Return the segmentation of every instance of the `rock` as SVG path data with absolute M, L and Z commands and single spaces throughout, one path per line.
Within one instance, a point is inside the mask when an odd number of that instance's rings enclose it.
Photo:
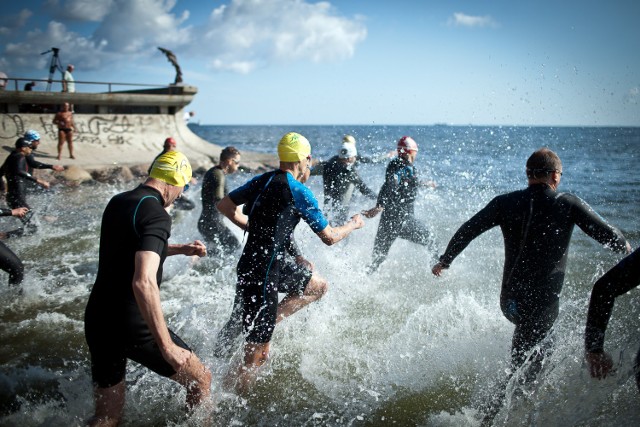
M 134 180 L 134 175 L 129 167 L 125 166 L 118 166 L 109 168 L 97 169 L 91 172 L 91 176 L 97 181 L 103 183 L 110 183 L 125 182 Z
M 73 184 L 80 184 L 88 182 L 93 180 L 91 174 L 87 171 L 77 166 L 68 166 L 64 171 L 59 173 L 59 175 L 62 179 L 68 183 Z

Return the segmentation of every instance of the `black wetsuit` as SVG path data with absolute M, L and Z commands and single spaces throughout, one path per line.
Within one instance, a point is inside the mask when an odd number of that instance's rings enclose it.
M 134 295 L 132 284 L 135 271 L 135 254 L 139 251 L 153 251 L 161 257 L 156 277 L 159 286 L 162 279 L 162 266 L 167 254 L 171 225 L 171 218 L 164 209 L 161 193 L 150 187 L 141 185 L 134 190 L 116 195 L 108 204 L 102 217 L 98 273 L 85 312 L 85 335 L 91 354 L 93 382 L 102 388 L 111 387 L 124 379 L 126 367 L 126 360 L 131 359 L 166 377 L 172 376 L 175 372 L 169 363 L 165 361 L 140 311 Z M 187 345 L 170 330 L 173 342 L 188 350 Z
M 341 162 L 339 156 L 335 156 L 330 159 L 315 166 L 312 171 L 313 176 L 321 173 L 323 177 L 324 201 L 324 212 L 335 227 L 343 224 L 347 221 L 349 205 L 355 189 L 359 190 L 362 194 L 371 199 L 377 199 L 376 193 L 367 187 L 359 175 L 356 169 L 355 163 L 349 164 Z
M 295 228 L 302 218 L 316 234 L 328 227 L 328 222 L 320 210 L 313 194 L 307 187 L 295 180 L 291 174 L 280 170 L 276 170 L 256 177 L 228 195 L 235 205 L 247 205 L 249 212 L 248 238 L 237 267 L 238 281 L 238 290 L 243 296 L 243 323 L 246 341 L 250 343 L 269 343 L 275 325 L 278 300 L 278 292 L 292 292 L 288 289 L 283 289 L 286 283 L 285 254 Z M 294 292 L 303 292 L 304 288 L 297 288 Z
M 5 161 L 2 168 L 7 180 L 7 204 L 13 209 L 21 207 L 25 207 L 30 208 L 26 200 L 26 186 L 28 182 L 36 182 L 36 179 L 29 172 L 29 166 L 27 158 L 20 152 L 16 151 L 12 151 Z
M 207 243 L 208 252 L 213 255 L 222 255 L 235 252 L 241 245 L 238 239 L 228 227 L 223 222 L 223 215 L 217 210 L 216 205 L 223 198 L 228 194 L 225 175 L 220 166 L 215 166 L 207 171 L 203 179 L 201 195 L 202 203 L 202 212 L 198 222 L 198 229 Z
M 558 193 L 545 184 L 535 184 L 525 189 L 496 197 L 484 208 L 460 227 L 450 241 L 445 253 L 439 259 L 446 267 L 464 250 L 471 241 L 484 232 L 496 226 L 500 226 L 504 238 L 505 258 L 500 304 L 504 315 L 516 326 L 512 343 L 512 363 L 517 367 L 523 363 L 526 353 L 545 337 L 555 321 L 558 314 L 559 296 L 562 289 L 570 240 L 575 224 L 592 238 L 618 252 L 625 251 L 626 240 L 619 230 L 608 224 L 578 197 L 567 193 Z
M 385 260 L 394 241 L 399 237 L 421 245 L 433 248 L 434 243 L 426 226 L 415 218 L 414 208 L 419 186 L 419 179 L 415 166 L 401 156 L 391 160 L 386 170 L 385 181 L 378 196 L 377 205 L 384 208 L 381 217 L 374 243 L 373 256 L 371 270 L 375 270 Z
M 24 275 L 24 268 L 23 264 L 17 255 L 2 242 L 0 240 L 0 268 L 8 273 L 9 273 L 9 285 L 18 285 L 23 281 Z M 11 209 L 0 208 L 0 216 L 11 216 Z
M 585 342 L 586 352 L 603 353 L 605 333 L 613 308 L 616 297 L 621 295 L 640 285 L 640 249 L 636 249 L 633 253 L 625 258 L 601 277 L 594 286 L 591 297 L 586 325 Z M 636 383 L 640 391 L 640 348 L 635 361 Z

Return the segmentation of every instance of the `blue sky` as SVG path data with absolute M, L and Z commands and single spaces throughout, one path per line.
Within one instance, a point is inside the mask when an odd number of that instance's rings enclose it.
M 593 1 L 435 0 L 413 1 L 337 0 L 326 2 L 295 0 L 227 0 L 223 1 L 167 0 L 30 0 L 3 4 L 3 14 L 0 18 L 0 70 L 12 77 L 47 78 L 50 55 L 40 55 L 52 47 L 59 47 L 62 64 L 74 63 L 76 80 L 165 84 L 173 82 L 175 70 L 157 49 L 158 45 L 175 52 L 187 83 L 198 87 L 199 93 L 190 107 L 201 124 L 428 124 L 640 126 L 640 2 L 636 0 Z

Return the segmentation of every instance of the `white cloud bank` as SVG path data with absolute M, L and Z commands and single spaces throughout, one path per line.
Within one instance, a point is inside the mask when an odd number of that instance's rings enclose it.
M 43 0 L 43 7 L 39 13 L 50 13 L 51 19 L 46 26 L 25 32 L 11 31 L 0 22 L 0 65 L 14 74 L 22 70 L 46 68 L 49 57 L 39 55 L 53 46 L 61 48 L 65 61 L 78 64 L 86 70 L 118 66 L 132 67 L 158 55 L 157 46 L 173 50 L 179 58 L 201 59 L 213 70 L 247 73 L 270 64 L 291 61 L 306 61 L 319 62 L 344 60 L 353 56 L 357 45 L 366 38 L 367 30 L 361 19 L 344 17 L 328 2 L 309 3 L 303 0 L 233 0 L 212 10 L 206 23 L 198 27 L 189 24 L 190 12 L 173 13 L 177 0 Z M 26 9 L 13 22 L 33 24 L 32 12 Z M 87 26 L 94 28 L 91 33 L 85 33 Z
M 489 15 L 485 16 L 476 16 L 468 15 L 463 13 L 457 12 L 449 19 L 448 24 L 452 26 L 471 27 L 479 27 L 481 28 L 486 27 L 495 28 L 499 26 L 497 22 Z

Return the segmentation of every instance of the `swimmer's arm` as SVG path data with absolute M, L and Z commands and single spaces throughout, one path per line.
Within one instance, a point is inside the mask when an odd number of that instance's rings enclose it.
M 197 256 L 202 257 L 206 256 L 206 247 L 200 240 L 196 240 L 192 243 L 186 244 L 169 244 L 168 247 L 167 256 L 181 255 L 192 256 Z
M 348 221 L 344 225 L 337 227 L 333 227 L 329 225 L 320 232 L 316 233 L 326 245 L 330 246 L 346 238 L 351 232 L 364 226 L 364 222 L 359 214 L 356 214 Z
M 135 271 L 132 285 L 135 298 L 139 309 L 148 327 L 166 360 L 174 366 L 175 360 L 170 360 L 172 347 L 175 345 L 171 339 L 164 317 L 161 305 L 159 288 L 156 281 L 156 274 L 160 265 L 160 257 L 157 253 L 150 251 L 138 251 L 135 255 Z
M 248 218 L 246 215 L 242 214 L 242 210 L 232 201 L 227 194 L 221 201 L 216 204 L 216 208 L 233 223 L 243 230 L 247 230 Z

